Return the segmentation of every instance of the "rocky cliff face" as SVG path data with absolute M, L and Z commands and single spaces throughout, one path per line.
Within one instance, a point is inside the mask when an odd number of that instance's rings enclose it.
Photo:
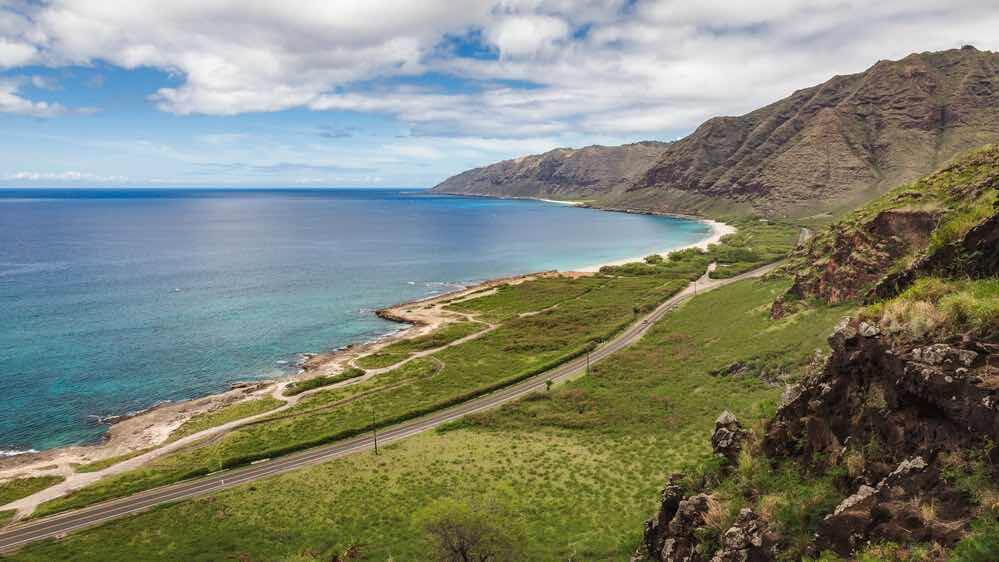
M 931 275 L 985 277 L 999 274 L 999 146 L 987 146 L 957 158 L 939 171 L 899 187 L 820 232 L 805 245 L 794 252 L 784 270 L 795 278 L 787 294 L 775 303 L 772 315 L 779 317 L 790 302 L 815 299 L 828 303 L 885 298 L 898 294 L 921 276 Z
M 999 455 L 991 445 L 999 440 L 999 343 L 980 341 L 917 342 L 892 340 L 877 325 L 850 319 L 841 323 L 829 340 L 833 350 L 821 374 L 794 390 L 769 425 L 760 449 L 771 465 L 791 463 L 817 475 L 842 467 L 834 482 L 843 499 L 824 514 L 806 550 L 814 555 L 827 550 L 849 558 L 866 545 L 882 542 L 935 544 L 940 555 L 968 533 L 970 520 L 991 507 Z M 634 560 L 678 561 L 775 560 L 788 546 L 787 541 L 755 507 L 744 507 L 717 543 L 705 549 L 715 492 L 710 485 L 698 490 L 684 490 L 674 476 L 665 487 L 659 513 L 647 523 L 644 539 Z M 714 441 L 731 472 L 739 461 L 718 448 L 718 438 L 741 434 L 731 420 L 718 419 Z M 746 488 L 749 504 L 764 505 Z
M 802 216 L 825 210 L 851 208 L 899 184 L 929 172 L 956 154 L 984 143 L 999 141 L 999 54 L 967 48 L 942 52 L 913 54 L 899 61 L 881 61 L 863 73 L 837 77 L 743 116 L 712 118 L 687 137 L 669 145 L 629 145 L 625 147 L 557 151 L 496 164 L 455 176 L 434 188 L 438 192 L 507 196 L 558 197 L 595 200 L 597 205 L 664 211 L 742 211 L 774 216 Z M 587 160 L 581 167 L 573 159 Z
M 829 340 L 834 350 L 822 376 L 804 386 L 796 397 L 782 407 L 771 424 L 762 446 L 768 457 L 790 459 L 819 469 L 845 462 L 848 455 L 858 455 L 851 477 L 842 483 L 849 495 L 824 519 L 816 537 L 816 546 L 848 556 L 870 540 L 933 543 L 952 547 L 968 530 L 967 524 L 981 507 L 974 490 L 962 489 L 955 474 L 977 452 L 981 451 L 984 475 L 993 478 L 999 457 L 989 446 L 999 438 L 999 344 L 969 340 L 946 342 L 892 342 L 876 325 L 855 321 L 843 322 Z

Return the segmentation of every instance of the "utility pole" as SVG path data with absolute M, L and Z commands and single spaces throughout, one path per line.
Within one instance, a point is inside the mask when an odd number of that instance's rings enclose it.
M 374 439 L 374 452 L 376 456 L 378 453 L 377 428 L 375 424 L 375 418 L 374 411 L 372 408 L 371 412 L 372 420 L 372 427 Z

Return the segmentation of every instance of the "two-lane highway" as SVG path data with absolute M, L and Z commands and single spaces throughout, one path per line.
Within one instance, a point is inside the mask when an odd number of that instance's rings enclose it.
M 74 510 L 13 525 L 0 531 L 0 552 L 10 552 L 34 541 L 55 537 L 167 503 L 191 498 L 369 449 L 373 447 L 374 441 L 370 434 L 323 446 L 240 468 L 223 471 Z M 558 382 L 569 378 L 587 367 L 585 362 L 596 363 L 640 339 L 651 326 L 672 310 L 695 295 L 744 279 L 761 276 L 776 268 L 778 264 L 771 264 L 729 279 L 709 279 L 707 274 L 659 306 L 647 316 L 589 354 L 573 360 L 523 381 L 452 407 L 381 430 L 378 434 L 379 444 L 387 444 L 431 429 L 469 414 L 489 409 L 544 388 L 549 380 Z

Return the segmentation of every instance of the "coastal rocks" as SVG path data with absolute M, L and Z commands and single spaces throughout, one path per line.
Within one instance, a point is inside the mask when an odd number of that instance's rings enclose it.
M 993 362 L 974 350 L 943 343 L 895 348 L 870 325 L 854 320 L 844 320 L 829 339 L 833 352 L 823 373 L 805 385 L 800 394 L 781 407 L 769 428 L 763 447 L 769 456 L 800 457 L 816 464 L 833 464 L 842 454 L 847 441 L 856 446 L 876 440 L 896 462 L 917 455 L 930 458 L 938 452 L 970 445 L 979 439 L 999 439 L 999 418 L 997 414 L 997 390 L 990 381 L 995 377 L 987 365 Z
M 643 542 L 632 558 L 632 562 L 651 560 L 657 562 L 768 562 L 775 559 L 778 537 L 768 529 L 767 523 L 750 509 L 743 509 L 730 527 L 722 533 L 719 539 L 720 547 L 712 553 L 702 539 L 715 523 L 709 521 L 718 508 L 715 500 L 710 494 L 700 493 L 684 498 L 674 475 L 664 488 L 661 507 L 657 516 L 646 523 Z
M 740 512 L 734 524 L 721 535 L 721 547 L 711 559 L 711 562 L 768 562 L 775 559 L 777 539 L 775 535 L 769 531 L 767 523 L 750 509 L 744 508 Z
M 819 472 L 842 463 L 851 467 L 852 490 L 823 521 L 815 538 L 817 550 L 830 549 L 842 556 L 852 556 L 860 545 L 873 541 L 922 542 L 951 546 L 968 531 L 967 522 L 975 516 L 975 500 L 957 488 L 952 478 L 942 477 L 946 465 L 953 475 L 955 461 L 999 438 L 999 389 L 992 366 L 998 357 L 987 342 L 935 343 L 923 345 L 891 341 L 875 325 L 844 318 L 828 340 L 833 350 L 823 373 L 803 385 L 800 393 L 779 409 L 761 446 L 770 459 L 790 459 Z M 985 458 L 985 469 L 995 474 L 996 459 Z
M 657 516 L 647 522 L 642 545 L 632 558 L 633 561 L 648 560 L 667 562 L 694 562 L 706 559 L 698 548 L 700 543 L 695 532 L 705 525 L 705 517 L 711 506 L 712 498 L 705 494 L 698 494 L 691 497 L 684 497 L 676 476 L 671 476 L 663 491 L 661 507 Z
M 742 425 L 730 411 L 725 411 L 716 419 L 714 431 L 711 438 L 712 445 L 715 456 L 725 459 L 730 466 L 738 463 L 738 457 L 747 434 Z
M 872 540 L 885 541 L 930 543 L 953 546 L 967 530 L 966 522 L 972 515 L 971 507 L 962 503 L 960 495 L 948 488 L 936 470 L 920 456 L 903 461 L 875 487 L 862 484 L 856 492 L 842 501 L 833 512 L 824 519 L 816 535 L 817 543 L 844 556 L 849 556 L 860 546 Z

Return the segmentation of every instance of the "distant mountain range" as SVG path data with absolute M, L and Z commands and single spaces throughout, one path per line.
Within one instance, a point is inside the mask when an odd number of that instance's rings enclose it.
M 913 54 L 897 61 L 881 61 L 862 73 L 834 77 L 820 85 L 798 91 L 784 99 L 739 117 L 712 117 L 690 135 L 674 143 L 643 142 L 615 147 L 594 146 L 578 149 L 561 148 L 539 155 L 527 156 L 467 171 L 452 177 L 432 189 L 441 193 L 586 200 L 599 207 L 716 214 L 749 213 L 770 216 L 799 216 L 850 209 L 896 186 L 932 171 L 961 151 L 999 140 L 999 53 L 968 48 Z

